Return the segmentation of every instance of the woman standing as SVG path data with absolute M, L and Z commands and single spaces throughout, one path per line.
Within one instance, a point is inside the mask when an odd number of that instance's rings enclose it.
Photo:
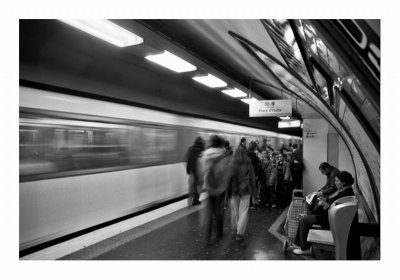
M 229 185 L 229 189 L 231 209 L 231 223 L 232 233 L 236 234 L 236 239 L 239 243 L 244 240 L 244 235 L 248 220 L 248 213 L 250 201 L 250 192 L 255 186 L 255 180 L 253 168 L 249 158 L 243 149 L 236 149 L 233 157 L 233 161 L 230 167 Z

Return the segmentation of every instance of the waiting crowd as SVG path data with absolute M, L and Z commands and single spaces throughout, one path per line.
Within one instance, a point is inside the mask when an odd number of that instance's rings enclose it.
M 292 188 L 301 188 L 302 155 L 296 144 L 289 148 L 282 147 L 281 151 L 275 151 L 268 145 L 266 138 L 260 147 L 258 141 L 252 141 L 247 145 L 246 138 L 242 138 L 237 148 L 233 150 L 228 141 L 216 135 L 211 135 L 209 142 L 209 147 L 207 147 L 203 138 L 197 137 L 194 143 L 189 149 L 186 156 L 187 166 L 187 173 L 189 177 L 189 196 L 191 200 L 191 206 L 200 204 L 199 197 L 201 192 L 204 188 L 208 193 L 207 218 L 205 224 L 205 244 L 210 241 L 213 228 L 212 224 L 216 224 L 214 230 L 217 237 L 222 235 L 224 211 L 229 205 L 231 212 L 231 221 L 232 233 L 236 234 L 236 241 L 243 241 L 248 218 L 249 208 L 254 209 L 262 205 L 275 208 L 279 205 L 287 205 L 290 201 Z
M 223 228 L 224 210 L 230 207 L 232 233 L 238 242 L 243 242 L 248 219 L 248 210 L 263 206 L 274 208 L 278 205 L 285 206 L 290 203 L 293 189 L 302 189 L 302 183 L 303 160 L 301 148 L 296 144 L 288 147 L 282 147 L 279 151 L 275 151 L 268 145 L 266 138 L 260 147 L 258 141 L 251 141 L 248 146 L 246 138 L 242 138 L 237 148 L 233 150 L 228 141 L 217 135 L 212 135 L 209 140 L 209 144 L 207 148 L 203 138 L 197 137 L 194 143 L 188 150 L 186 157 L 189 180 L 189 196 L 191 205 L 201 204 L 199 197 L 202 190 L 206 190 L 208 194 L 207 212 L 203 230 L 205 247 L 210 242 L 213 231 L 217 238 L 222 236 Z M 313 200 L 309 201 L 306 213 L 302 214 L 293 245 L 294 254 L 308 254 L 310 245 L 307 241 L 308 232 L 314 224 L 318 224 L 324 228 L 329 227 L 327 220 L 327 212 L 329 207 L 334 201 L 343 196 L 354 195 L 352 188 L 354 180 L 351 174 L 345 171 L 340 171 L 324 161 L 319 167 L 322 174 L 327 176 L 326 184 L 313 194 Z

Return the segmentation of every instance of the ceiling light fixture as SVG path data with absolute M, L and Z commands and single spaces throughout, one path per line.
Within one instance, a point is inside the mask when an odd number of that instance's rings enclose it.
M 300 127 L 301 125 L 301 121 L 299 120 L 293 120 L 291 121 L 279 121 L 278 124 L 278 128 L 287 128 Z
M 115 24 L 108 20 L 102 19 L 91 19 L 85 20 L 78 19 L 74 20 L 59 20 L 67 24 L 83 31 L 108 42 L 119 47 L 125 47 L 139 44 L 143 43 L 143 39 L 135 34 Z
M 198 68 L 195 66 L 167 51 L 164 51 L 163 53 L 155 55 L 150 55 L 145 57 L 145 58 L 162 66 L 179 73 L 186 72 L 194 71 Z
M 235 98 L 240 97 L 247 97 L 247 94 L 240 90 L 236 88 L 232 89 L 226 90 L 222 90 L 223 93 Z
M 205 85 L 212 88 L 222 87 L 226 87 L 227 85 L 227 83 L 216 77 L 210 74 L 206 75 L 208 76 L 194 77 L 192 79 Z
M 248 99 L 239 99 L 243 102 L 249 104 L 253 101 L 258 101 L 256 98 L 252 97 L 251 99 L 247 98 Z

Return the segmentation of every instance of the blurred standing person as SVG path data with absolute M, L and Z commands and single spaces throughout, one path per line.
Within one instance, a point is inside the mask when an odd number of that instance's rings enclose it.
M 255 140 L 255 146 L 256 144 L 255 151 L 255 152 L 257 156 L 259 155 L 260 151 L 259 141 L 257 140 Z
M 233 151 L 229 141 L 225 141 L 225 150 L 229 157 L 230 157 L 229 161 L 230 161 L 233 154 Z M 227 209 L 229 202 L 229 200 L 230 194 L 228 189 L 225 193 L 224 205 L 224 209 Z
M 201 191 L 201 186 L 199 178 L 198 169 L 198 161 L 201 156 L 202 151 L 205 149 L 205 142 L 202 137 L 198 136 L 195 140 L 193 145 L 189 148 L 186 154 L 185 158 L 187 162 L 186 171 L 189 176 L 188 182 L 189 192 L 189 204 L 194 205 L 198 205 L 202 203 L 199 200 L 200 195 Z
M 288 150 L 288 148 L 284 145 L 282 145 L 280 149 L 280 152 L 282 155 L 287 154 Z
M 220 137 L 216 135 L 211 135 L 210 140 L 210 147 L 203 152 L 199 167 L 201 171 L 204 185 L 209 195 L 206 211 L 206 217 L 204 229 L 204 246 L 208 245 L 211 239 L 212 232 L 214 231 L 217 237 L 221 237 L 223 234 L 223 226 L 224 204 L 225 193 L 227 186 L 227 177 L 228 173 L 227 170 L 229 162 L 229 153 L 225 151 L 224 144 L 225 141 Z
M 247 151 L 246 150 L 247 155 L 249 158 L 253 168 L 253 171 L 258 171 L 258 168 L 259 160 L 255 152 L 256 146 L 256 142 L 252 141 L 249 143 L 249 147 Z M 251 209 L 255 209 L 259 202 L 259 198 L 258 194 L 259 194 L 257 186 L 258 186 L 258 177 L 256 173 L 255 178 L 255 184 L 250 190 L 250 205 Z
M 239 143 L 238 148 L 244 149 L 245 152 L 247 150 L 246 145 L 247 145 L 246 138 L 244 137 L 242 137 L 240 141 L 240 145 Z
M 260 154 L 260 158 L 258 174 L 259 194 L 259 200 L 261 205 L 265 205 L 266 204 L 267 194 L 266 180 L 265 173 L 267 168 L 269 164 L 267 153 L 268 152 L 264 151 Z
M 261 153 L 265 151 L 267 151 L 267 138 L 266 140 L 264 137 L 263 142 L 261 146 L 260 151 Z
M 276 193 L 277 179 L 278 171 L 276 162 L 275 155 L 271 155 L 271 159 L 267 168 L 266 167 L 265 175 L 267 190 L 267 200 L 266 207 L 272 206 L 274 209 L 277 205 L 277 198 Z
M 225 141 L 224 147 L 225 147 L 226 152 L 230 154 L 231 156 L 233 153 L 233 151 L 231 145 L 230 147 L 230 143 L 229 141 Z
M 290 163 L 288 162 L 285 154 L 278 154 L 277 157 L 277 178 L 276 187 L 277 201 L 279 205 L 285 205 L 289 203 L 290 203 L 290 201 L 292 190 L 290 186 L 290 185 L 292 181 L 292 176 L 290 168 Z
M 277 204 L 280 205 L 283 203 L 284 189 L 283 191 L 284 175 L 285 170 L 284 169 L 283 155 L 284 154 L 280 153 L 277 155 L 276 162 L 277 172 L 276 185 L 275 189 L 276 189 L 277 200 Z
M 292 147 L 293 147 L 293 151 L 291 159 L 291 168 L 293 179 L 293 185 L 295 189 L 302 189 L 302 183 L 303 163 L 303 157 L 301 147 L 300 149 L 296 143 L 294 143 Z
M 283 189 L 283 203 L 286 204 L 290 204 L 291 200 L 292 192 L 293 192 L 292 183 L 293 179 L 290 166 L 290 162 L 287 156 L 288 155 L 283 155 L 283 170 L 284 174 Z
M 230 202 L 231 206 L 231 224 L 232 234 L 236 234 L 236 240 L 241 243 L 244 239 L 244 235 L 248 220 L 248 212 L 250 201 L 250 190 L 254 189 L 255 181 L 254 173 L 251 162 L 246 153 L 243 149 L 237 149 L 233 156 L 233 161 L 230 165 L 228 179 L 229 182 L 228 189 L 231 194 Z

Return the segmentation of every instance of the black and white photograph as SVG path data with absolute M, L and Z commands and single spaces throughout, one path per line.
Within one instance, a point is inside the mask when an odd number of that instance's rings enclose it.
M 78 278 L 152 279 L 211 278 L 277 277 L 287 279 L 317 277 L 343 279 L 347 276 L 373 279 L 394 273 L 398 225 L 396 202 L 400 196 L 395 176 L 397 136 L 396 113 L 396 87 L 381 87 L 381 50 L 386 61 L 394 56 L 381 41 L 381 36 L 398 50 L 397 27 L 388 24 L 386 17 L 395 17 L 395 12 L 379 3 L 371 6 L 340 1 L 301 3 L 262 1 L 212 3 L 207 1 L 180 9 L 179 1 L 141 3 L 131 15 L 128 8 L 134 9 L 134 3 L 115 4 L 91 1 L 82 4 L 58 5 L 10 4 L 10 40 L 3 43 L 7 49 L 13 49 L 13 57 L 4 51 L 2 60 L 14 76 L 7 79 L 3 94 L 12 101 L 5 104 L 2 120 L 9 126 L 2 134 L 9 144 L 4 144 L 3 213 L 6 218 L 2 238 L 11 253 L 2 253 L 11 264 L 3 264 L 11 278 L 70 279 L 76 273 Z M 396 60 L 384 64 L 385 83 L 396 78 Z M 382 163 L 381 147 L 389 161 Z M 306 5 L 317 8 L 315 13 L 307 9 Z M 393 117 L 384 121 L 383 112 Z M 227 5 L 234 11 L 223 11 Z M 381 145 L 381 134 L 387 143 Z

